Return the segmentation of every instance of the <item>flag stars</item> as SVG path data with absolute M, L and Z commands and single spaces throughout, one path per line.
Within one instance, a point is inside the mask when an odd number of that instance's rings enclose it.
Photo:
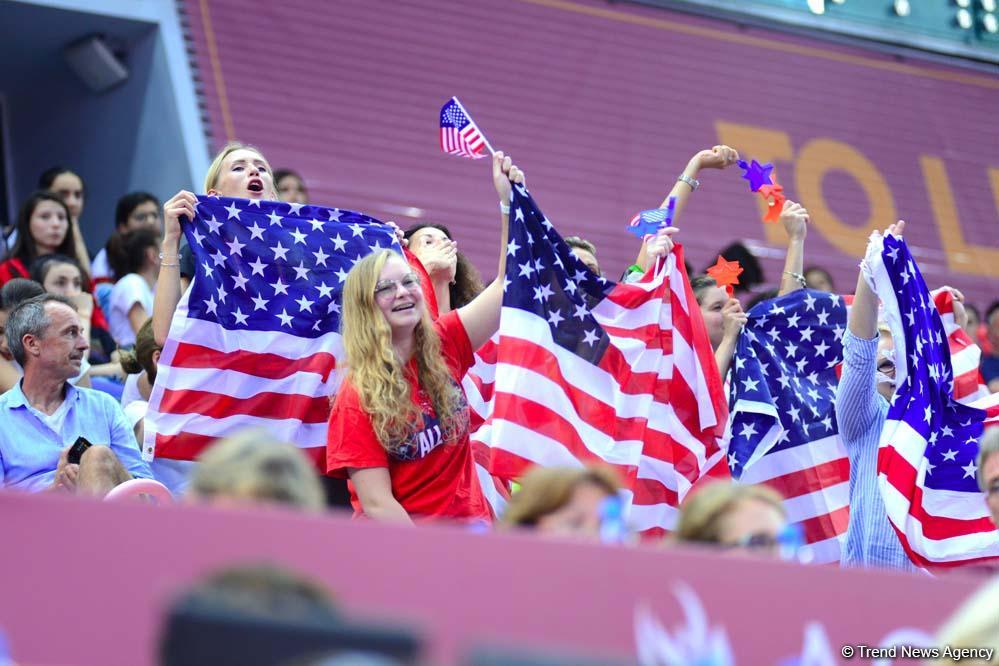
M 509 256 L 515 256 L 517 252 L 521 249 L 521 246 L 517 244 L 516 239 L 512 239 L 508 244 L 507 248 L 507 252 Z
M 317 289 L 319 293 L 319 298 L 332 297 L 331 295 L 334 287 L 327 286 L 325 282 L 321 282 Z
M 947 452 L 943 454 L 943 461 L 956 461 L 957 451 L 952 449 L 947 451 Z
M 250 299 L 254 302 L 254 311 L 258 310 L 262 310 L 266 311 L 269 300 L 264 298 L 263 298 L 261 294 L 258 294 Z
M 592 346 L 599 341 L 599 337 L 594 330 L 586 330 L 584 336 L 583 343 L 589 344 Z
M 820 341 L 819 344 L 814 347 L 814 353 L 818 356 L 823 356 L 828 351 L 830 347 L 824 341 Z
M 294 230 L 289 233 L 293 237 L 296 244 L 305 244 L 306 234 L 297 229 Z
M 754 424 L 750 422 L 742 424 L 742 428 L 739 434 L 740 437 L 745 437 L 749 438 L 757 434 Z
M 351 229 L 353 233 L 353 237 L 363 237 L 363 226 L 359 224 L 355 223 L 347 226 Z
M 241 308 L 237 307 L 233 314 L 235 321 L 235 325 L 246 325 L 248 317 L 247 314 L 242 313 Z
M 728 464 L 731 470 L 734 470 L 739 464 L 736 454 L 733 452 L 728 455 Z
M 518 277 L 530 277 L 534 269 L 533 268 L 530 262 L 526 262 L 519 265 L 520 273 Z
M 564 320 L 564 318 L 558 310 L 554 309 L 549 312 L 548 319 L 552 327 L 557 327 L 560 322 Z
M 307 300 L 304 294 L 295 302 L 298 304 L 300 312 L 305 311 L 311 312 L 311 308 L 315 301 Z
M 312 227 L 312 231 L 314 232 L 322 230 L 324 223 L 323 221 L 314 218 L 307 221 Z
M 347 241 L 341 238 L 342 237 L 338 234 L 330 240 L 334 243 L 334 251 L 340 252 L 345 251 Z
M 226 298 L 228 295 L 224 287 L 224 285 L 220 284 L 217 289 L 217 294 L 219 298 L 219 303 L 224 303 Z
M 279 215 L 273 211 L 268 214 L 269 222 L 269 226 L 280 226 L 283 218 Z
M 817 301 L 817 299 L 809 293 L 808 293 L 804 299 L 804 303 L 806 307 L 806 311 L 810 311 L 814 310 L 814 306 Z
M 264 269 L 267 266 L 258 257 L 255 261 L 249 264 L 252 270 L 251 275 L 257 275 L 264 276 Z
M 214 297 L 210 297 L 210 298 L 204 301 L 208 312 L 217 315 L 217 308 L 218 304 L 215 300 Z
M 275 291 L 275 295 L 280 294 L 288 295 L 288 286 L 282 282 L 279 277 L 275 284 L 272 285 Z
M 264 229 L 258 225 L 255 220 L 254 223 L 251 227 L 247 228 L 251 235 L 251 240 L 256 239 L 263 240 Z
M 209 229 L 210 233 L 217 235 L 223 223 L 217 221 L 213 215 L 204 221 L 206 225 Z
M 281 242 L 279 240 L 276 245 L 270 248 L 274 254 L 274 260 L 282 259 L 287 261 L 287 254 L 290 248 L 284 248 Z
M 797 346 L 791 342 L 788 342 L 785 348 L 786 354 L 788 357 L 793 358 L 797 351 Z
M 304 262 L 300 261 L 299 265 L 292 268 L 296 274 L 296 279 L 303 280 L 308 280 L 309 276 L 310 269 L 304 266 Z
M 298 203 L 289 203 L 290 209 L 288 214 L 293 215 L 300 216 L 300 211 L 304 204 Z
M 280 314 L 274 315 L 281 320 L 281 325 L 285 325 L 291 328 L 292 326 L 292 321 L 293 317 L 287 313 L 286 309 L 283 308 Z
M 234 236 L 232 242 L 226 242 L 226 244 L 230 249 L 230 255 L 242 256 L 241 252 L 245 245 L 238 240 L 238 238 Z
M 234 288 L 243 290 L 245 292 L 246 290 L 245 285 L 249 282 L 249 278 L 244 277 L 241 273 L 237 272 L 232 275 L 234 282 Z
M 961 468 L 964 472 L 964 476 L 961 478 L 976 478 L 977 466 L 974 461 L 969 461 L 968 465 L 964 466 Z
M 316 262 L 316 266 L 321 265 L 326 268 L 326 262 L 330 255 L 327 255 L 321 246 L 318 251 L 311 253 L 314 255 Z
M 740 380 L 744 387 L 744 390 L 748 392 L 751 391 L 756 391 L 759 381 L 749 378 L 742 380 Z
M 226 257 L 220 251 L 216 251 L 211 257 L 214 264 L 214 266 L 224 266 Z
M 229 220 L 233 219 L 240 220 L 239 216 L 240 212 L 234 202 L 224 209 L 227 211 Z
M 819 325 L 824 326 L 828 326 L 828 319 L 831 313 L 830 313 L 824 309 L 817 314 L 817 316 Z
M 796 312 L 792 316 L 787 318 L 787 323 L 789 327 L 797 328 L 801 317 Z

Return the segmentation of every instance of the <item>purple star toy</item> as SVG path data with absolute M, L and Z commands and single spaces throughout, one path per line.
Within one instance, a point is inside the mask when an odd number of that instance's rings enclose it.
M 762 165 L 754 159 L 750 164 L 743 160 L 739 160 L 737 163 L 744 171 L 743 178 L 749 181 L 750 185 L 751 191 L 755 192 L 759 190 L 761 186 L 774 183 L 771 174 L 774 168 L 772 164 L 767 163 Z

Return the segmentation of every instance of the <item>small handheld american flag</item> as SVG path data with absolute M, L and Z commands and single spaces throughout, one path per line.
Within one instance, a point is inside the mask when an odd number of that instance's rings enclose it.
M 441 148 L 445 153 L 463 156 L 474 159 L 485 157 L 484 148 L 492 154 L 493 150 L 487 140 L 456 97 L 452 97 L 441 109 L 440 120 L 440 134 Z

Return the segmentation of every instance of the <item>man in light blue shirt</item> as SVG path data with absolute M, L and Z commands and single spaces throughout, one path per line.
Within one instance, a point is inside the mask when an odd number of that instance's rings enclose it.
M 135 477 L 152 478 L 149 468 L 142 459 L 132 431 L 122 410 L 112 397 L 101 392 L 73 386 L 66 381 L 78 374 L 89 344 L 82 334 L 82 326 L 73 304 L 63 297 L 47 294 L 22 302 L 9 315 L 6 332 L 10 352 L 24 369 L 24 379 L 0 397 L 0 485 L 31 491 L 57 489 L 101 496 L 120 483 Z M 78 465 L 68 462 L 68 451 L 80 436 L 94 445 L 82 455 Z

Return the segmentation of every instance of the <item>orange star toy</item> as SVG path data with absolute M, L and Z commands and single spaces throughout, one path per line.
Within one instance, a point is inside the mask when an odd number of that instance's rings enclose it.
M 716 283 L 720 286 L 725 288 L 730 298 L 734 296 L 734 292 L 733 285 L 740 283 L 738 277 L 744 270 L 741 266 L 738 261 L 726 261 L 720 254 L 715 265 L 707 269 L 707 274 L 715 279 Z
M 764 185 L 759 188 L 758 192 L 768 204 L 768 208 L 763 220 L 767 222 L 777 223 L 786 198 L 782 193 L 783 188 L 780 184 L 775 183 L 771 185 Z

